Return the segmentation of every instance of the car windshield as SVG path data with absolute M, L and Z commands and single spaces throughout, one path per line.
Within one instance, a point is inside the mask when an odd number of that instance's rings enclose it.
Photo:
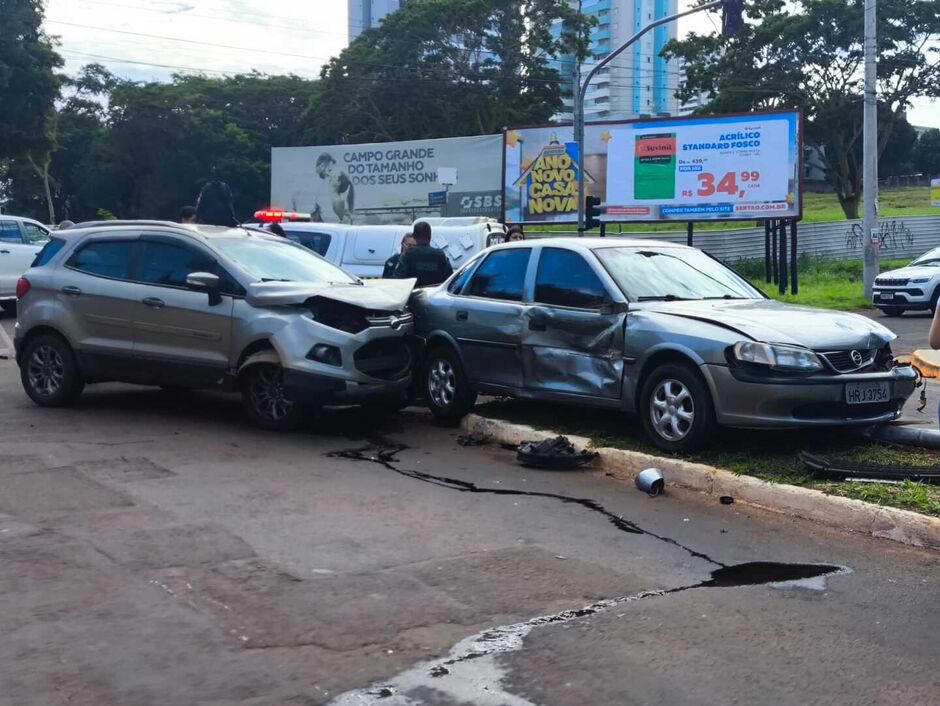
M 667 248 L 653 249 L 634 247 L 613 247 L 609 248 L 598 248 L 595 253 L 615 281 L 629 298 L 639 301 L 655 301 L 722 299 L 763 299 L 762 295 L 744 279 L 731 270 L 702 252 L 694 249 Z
M 940 249 L 936 249 L 925 254 L 911 263 L 911 266 L 934 267 L 940 266 Z
M 251 236 L 244 238 L 221 238 L 213 241 L 219 250 L 236 263 L 250 275 L 261 281 L 280 281 L 326 283 L 359 284 L 359 280 L 304 248 L 286 241 L 274 240 L 264 237 L 257 238 Z

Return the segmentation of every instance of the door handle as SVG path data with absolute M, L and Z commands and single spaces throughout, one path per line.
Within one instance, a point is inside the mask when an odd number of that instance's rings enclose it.
M 466 311 L 457 311 L 456 314 L 456 320 L 459 321 L 467 321 L 468 319 L 468 312 Z
M 528 328 L 533 331 L 547 331 L 547 323 L 543 320 L 530 320 Z
M 142 303 L 149 308 L 158 309 L 165 307 L 165 302 L 158 298 L 149 297 L 143 299 Z
M 0 249 L 0 254 L 10 254 L 10 251 L 5 249 L 1 250 Z
M 61 291 L 65 294 L 69 296 L 81 296 L 82 290 L 75 286 L 64 286 Z

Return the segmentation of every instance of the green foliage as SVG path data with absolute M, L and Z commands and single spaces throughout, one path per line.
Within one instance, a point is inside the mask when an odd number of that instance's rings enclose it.
M 936 129 L 926 130 L 918 139 L 914 159 L 914 164 L 919 172 L 929 175 L 940 175 L 940 130 Z
M 673 41 L 663 50 L 666 56 L 685 60 L 688 80 L 678 94 L 686 99 L 704 91 L 713 98 L 702 110 L 726 112 L 778 108 L 799 108 L 805 116 L 804 136 L 807 144 L 817 148 L 815 153 L 848 218 L 857 217 L 861 195 L 860 141 L 862 130 L 863 63 L 863 0 L 748 0 L 744 11 L 750 22 L 732 39 L 717 34 L 689 36 L 685 41 Z M 936 0 L 881 0 L 878 5 L 879 154 L 883 152 L 896 125 L 915 96 L 940 96 L 940 50 L 934 41 L 940 32 L 940 18 Z
M 505 125 L 545 121 L 562 107 L 560 75 L 550 63 L 571 53 L 584 54 L 589 22 L 560 0 L 407 0 L 398 11 L 387 16 L 378 28 L 367 30 L 322 70 L 322 90 L 306 115 L 306 139 L 313 144 L 349 143 L 498 133 Z M 549 32 L 555 20 L 565 20 L 567 29 L 558 40 Z

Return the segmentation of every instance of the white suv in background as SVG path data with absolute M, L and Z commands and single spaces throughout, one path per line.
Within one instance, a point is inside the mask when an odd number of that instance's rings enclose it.
M 935 311 L 940 293 L 940 248 L 935 248 L 916 259 L 906 267 L 882 273 L 875 280 L 873 290 L 873 305 L 881 310 L 886 316 L 899 316 L 909 310 L 926 310 Z
M 0 214 L 0 308 L 11 311 L 15 309 L 17 279 L 31 266 L 36 255 L 50 238 L 50 232 L 45 226 L 36 221 L 30 219 Z

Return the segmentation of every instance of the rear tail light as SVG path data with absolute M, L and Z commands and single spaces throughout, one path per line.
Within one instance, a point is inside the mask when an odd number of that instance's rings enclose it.
M 31 290 L 31 285 L 28 279 L 24 277 L 20 277 L 17 282 L 16 287 L 15 293 L 17 299 L 21 299 Z

